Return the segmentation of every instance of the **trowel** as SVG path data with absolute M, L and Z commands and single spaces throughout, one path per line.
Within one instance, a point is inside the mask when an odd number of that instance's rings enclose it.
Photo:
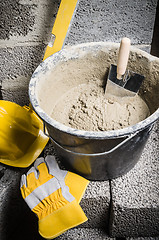
M 112 64 L 111 64 L 107 80 L 105 92 L 106 96 L 112 96 L 123 97 L 128 96 L 132 97 L 135 96 L 139 89 L 144 79 L 144 76 L 129 70 L 127 70 L 127 65 L 129 56 L 130 48 L 130 39 L 125 37 L 121 40 L 119 51 L 117 66 Z

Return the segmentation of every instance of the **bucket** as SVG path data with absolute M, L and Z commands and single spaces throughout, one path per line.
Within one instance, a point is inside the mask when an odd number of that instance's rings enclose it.
M 144 75 L 145 79 L 140 89 L 139 94 L 149 107 L 150 111 L 150 116 L 134 125 L 122 129 L 106 131 L 85 131 L 69 127 L 57 121 L 51 117 L 52 108 L 68 91 L 81 84 L 86 83 L 89 79 L 94 77 L 99 78 L 104 86 L 106 83 L 110 63 L 116 64 L 119 46 L 119 44 L 110 42 L 100 42 L 96 43 L 87 43 L 65 48 L 49 57 L 37 67 L 31 78 L 29 86 L 29 95 L 31 103 L 35 111 L 43 121 L 55 149 L 60 159 L 67 169 L 75 172 L 91 180 L 105 180 L 117 178 L 132 169 L 139 159 L 154 123 L 159 119 L 159 99 L 158 95 L 159 89 L 159 59 L 145 52 L 134 47 L 131 47 L 128 68 L 133 71 Z M 63 74 L 63 80 L 61 83 L 58 79 L 58 74 Z M 74 61 L 79 67 L 74 70 Z M 69 76 L 69 80 L 65 81 L 65 75 Z M 60 65 L 62 71 L 56 71 L 58 70 Z

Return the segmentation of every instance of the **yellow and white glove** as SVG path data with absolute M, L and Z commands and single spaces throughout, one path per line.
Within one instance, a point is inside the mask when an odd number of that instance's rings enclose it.
M 21 192 L 24 199 L 32 211 L 38 216 L 39 232 L 44 238 L 50 239 L 54 238 L 58 236 L 67 230 L 80 224 L 88 220 L 84 213 L 79 204 L 80 201 L 85 191 L 89 181 L 78 175 L 64 170 L 60 170 L 56 161 L 53 156 L 48 156 L 45 158 L 39 158 L 35 161 L 34 166 L 28 171 L 27 175 L 22 175 L 21 180 Z

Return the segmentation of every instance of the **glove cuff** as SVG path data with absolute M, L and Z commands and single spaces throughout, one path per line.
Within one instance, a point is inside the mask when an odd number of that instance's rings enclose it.
M 54 212 L 49 215 L 48 215 L 40 220 L 39 221 L 39 232 L 41 236 L 45 238 L 50 239 L 54 238 L 58 236 L 67 230 L 76 226 L 88 220 L 82 209 L 75 199 L 71 202 Z

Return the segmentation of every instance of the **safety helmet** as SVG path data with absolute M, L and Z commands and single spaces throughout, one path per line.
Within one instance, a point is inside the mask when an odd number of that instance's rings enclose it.
M 26 106 L 22 107 L 15 103 L 3 100 L 0 100 L 0 162 L 11 166 L 18 167 L 27 167 L 32 164 L 34 160 L 38 157 L 46 145 L 49 139 L 43 132 L 43 123 L 35 113 L 32 109 Z

